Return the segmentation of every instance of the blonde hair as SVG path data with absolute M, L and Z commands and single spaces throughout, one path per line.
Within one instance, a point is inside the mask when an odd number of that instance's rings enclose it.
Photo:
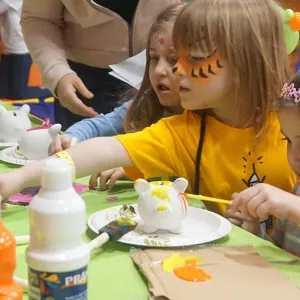
M 137 94 L 129 108 L 125 118 L 124 124 L 125 132 L 132 132 L 141 130 L 148 126 L 155 123 L 163 117 L 165 108 L 164 106 L 160 104 L 159 100 L 151 84 L 149 76 L 150 57 L 149 50 L 151 40 L 154 34 L 163 29 L 168 25 L 172 24 L 173 25 L 175 21 L 181 10 L 186 4 L 185 3 L 170 6 L 163 11 L 157 16 L 152 25 L 150 29 L 147 41 L 146 54 L 146 62 L 145 71 L 141 86 Z
M 197 0 L 190 3 L 182 10 L 175 24 L 173 34 L 175 46 L 187 48 L 199 41 L 201 47 L 212 50 L 218 49 L 222 58 L 226 60 L 231 70 L 234 93 L 233 97 L 235 110 L 241 117 L 245 125 L 256 127 L 258 137 L 261 134 L 266 124 L 267 118 L 273 102 L 279 97 L 280 90 L 290 75 L 290 71 L 284 37 L 284 27 L 278 4 L 272 0 Z

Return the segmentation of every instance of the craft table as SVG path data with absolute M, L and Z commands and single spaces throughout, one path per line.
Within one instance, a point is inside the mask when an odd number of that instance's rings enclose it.
M 106 300 L 148 300 L 147 283 L 136 268 L 129 256 L 130 246 L 119 243 L 108 243 L 101 248 L 94 251 L 92 257 L 88 270 L 89 274 L 88 289 L 88 299 L 93 300 L 105 299 Z M 264 241 L 245 231 L 237 227 L 233 226 L 232 232 L 228 236 L 214 243 L 220 245 L 237 246 L 246 245 L 255 247 L 258 252 L 268 261 L 273 262 L 273 265 L 294 282 L 300 289 L 300 278 L 299 274 L 300 266 L 300 262 L 295 264 L 295 257 L 279 249 L 268 242 Z M 87 192 L 81 195 L 85 201 L 87 209 L 86 214 L 87 218 L 95 212 L 115 205 L 136 203 L 137 199 L 132 183 L 128 182 L 119 182 L 113 191 L 109 192 L 91 191 Z M 16 235 L 25 235 L 29 234 L 28 214 L 28 207 L 24 206 L 20 206 L 8 205 L 7 210 L 2 212 L 2 217 L 6 226 Z M 17 246 L 17 267 L 15 275 L 20 277 L 27 278 L 27 267 L 25 261 L 25 253 L 26 245 Z M 18 168 L 16 166 L 0 162 L 0 172 L 4 172 Z M 84 239 L 88 241 L 95 236 L 87 229 Z M 190 205 L 200 207 L 204 205 L 198 200 L 191 200 Z M 117 196 L 118 200 L 110 202 L 105 199 L 109 196 Z M 88 184 L 88 178 L 79 179 L 77 183 Z M 39 125 L 41 121 L 32 119 L 33 125 Z M 23 299 L 28 299 L 26 293 Z M 284 265 L 281 261 L 287 261 Z M 266 278 L 266 280 L 272 280 L 272 278 Z M 228 284 L 232 284 L 229 280 Z

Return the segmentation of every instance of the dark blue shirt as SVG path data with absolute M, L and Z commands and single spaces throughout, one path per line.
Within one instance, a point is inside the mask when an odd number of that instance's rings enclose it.
M 94 0 L 94 2 L 113 11 L 119 15 L 131 25 L 134 13 L 136 9 L 139 0 Z

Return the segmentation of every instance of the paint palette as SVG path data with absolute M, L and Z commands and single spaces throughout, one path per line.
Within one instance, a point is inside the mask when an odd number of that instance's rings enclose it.
M 211 242 L 219 239 L 230 233 L 232 228 L 231 223 L 226 219 L 221 216 L 209 211 L 203 209 L 192 207 L 188 207 L 187 215 L 183 224 L 183 232 L 180 234 L 174 234 L 167 231 L 160 230 L 151 234 L 143 233 L 143 222 L 140 217 L 138 211 L 138 206 L 136 205 L 123 205 L 110 208 L 97 212 L 90 217 L 88 221 L 88 224 L 92 231 L 98 234 L 98 230 L 110 222 L 119 217 L 131 218 L 139 223 L 135 230 L 123 236 L 119 241 L 123 243 L 140 246 L 157 247 L 180 247 L 201 244 Z

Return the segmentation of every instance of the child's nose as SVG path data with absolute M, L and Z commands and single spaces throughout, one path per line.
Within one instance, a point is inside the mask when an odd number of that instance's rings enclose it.
M 166 76 L 167 74 L 167 66 L 164 62 L 160 61 L 159 62 L 157 65 L 155 70 L 158 75 L 162 75 Z

